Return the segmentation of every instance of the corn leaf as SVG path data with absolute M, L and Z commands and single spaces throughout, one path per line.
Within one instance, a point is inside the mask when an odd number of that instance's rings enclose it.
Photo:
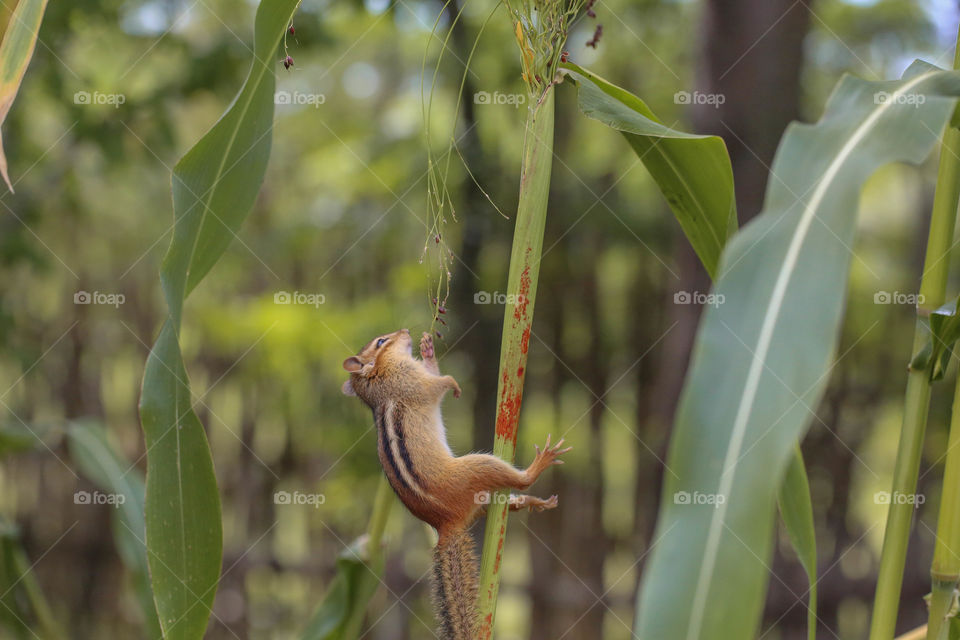
M 178 163 L 173 171 L 174 236 L 161 267 L 161 283 L 170 313 L 147 360 L 140 405 L 141 420 L 147 446 L 146 537 L 152 585 L 164 638 L 193 640 L 202 637 L 208 621 L 220 573 L 222 549 L 222 528 L 219 497 L 211 454 L 203 426 L 191 408 L 191 393 L 178 341 L 184 300 L 221 256 L 252 207 L 264 175 L 270 151 L 278 48 L 299 1 L 295 0 L 262 2 L 256 14 L 253 64 L 241 90 L 223 116 Z
M 44 12 L 47 4 L 47 0 L 19 0 L 10 19 L 0 47 L 0 126 L 4 121 L 11 108 L 34 50 Z M 8 174 L 7 160 L 2 147 L 2 137 L 0 137 L 0 173 L 12 193 L 13 187 Z
M 656 540 L 638 595 L 636 633 L 645 640 L 744 639 L 756 637 L 768 574 L 774 505 L 782 478 L 825 388 L 836 345 L 853 242 L 858 195 L 863 182 L 881 165 L 895 161 L 922 162 L 951 118 L 960 89 L 960 75 L 917 62 L 899 81 L 871 82 L 847 76 L 840 81 L 817 125 L 791 124 L 780 144 L 762 213 L 732 238 L 723 253 L 715 289 L 725 303 L 707 309 L 700 326 L 673 433 Z M 683 494 L 705 496 L 705 500 L 680 500 Z
M 573 63 L 562 63 L 565 73 L 577 83 L 579 108 L 586 116 L 599 121 L 622 133 L 658 186 L 695 251 L 712 278 L 716 276 L 718 262 L 729 235 L 736 230 L 737 222 L 732 169 L 724 141 L 719 137 L 685 133 L 664 125 L 641 99 Z

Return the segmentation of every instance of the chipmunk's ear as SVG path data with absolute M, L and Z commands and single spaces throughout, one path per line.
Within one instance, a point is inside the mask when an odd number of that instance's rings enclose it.
M 354 389 L 350 379 L 347 379 L 342 386 L 342 391 L 344 395 L 351 396 L 356 396 L 356 393 Z
M 365 377 L 369 376 L 374 367 L 374 363 L 365 363 L 356 356 L 352 356 L 343 361 L 343 368 L 350 373 L 355 373 Z
M 347 371 L 351 373 L 358 373 L 362 369 L 363 365 L 362 361 L 356 356 L 352 356 L 343 361 L 343 368 Z

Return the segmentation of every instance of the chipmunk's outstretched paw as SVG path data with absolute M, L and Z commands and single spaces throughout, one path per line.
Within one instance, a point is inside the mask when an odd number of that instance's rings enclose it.
M 565 440 L 562 437 L 555 445 L 551 446 L 551 437 L 549 434 L 542 451 L 539 446 L 534 445 L 537 452 L 535 462 L 536 465 L 543 468 L 555 464 L 563 464 L 563 461 L 558 459 L 559 456 L 571 450 L 573 447 L 561 448 Z

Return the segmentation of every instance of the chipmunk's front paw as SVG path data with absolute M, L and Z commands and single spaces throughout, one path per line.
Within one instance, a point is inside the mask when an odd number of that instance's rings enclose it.
M 461 389 L 455 379 L 454 380 L 451 376 L 450 380 L 451 388 L 455 399 L 461 397 Z
M 435 350 L 432 336 L 428 333 L 424 332 L 422 336 L 419 347 L 421 359 L 428 360 L 435 358 Z
M 563 464 L 563 461 L 558 459 L 559 456 L 571 450 L 573 447 L 561 448 L 564 442 L 563 438 L 551 447 L 551 437 L 549 434 L 542 451 L 539 446 L 535 446 L 537 452 L 534 464 L 538 467 L 542 469 L 555 464 Z

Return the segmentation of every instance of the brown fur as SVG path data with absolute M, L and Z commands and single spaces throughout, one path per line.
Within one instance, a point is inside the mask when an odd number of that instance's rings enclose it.
M 466 530 L 489 500 L 491 492 L 505 488 L 525 490 L 551 465 L 563 463 L 556 458 L 570 449 L 561 449 L 563 440 L 551 447 L 549 436 L 543 449 L 538 448 L 534 461 L 523 471 L 492 455 L 475 453 L 454 458 L 447 444 L 439 407 L 447 390 L 459 397 L 461 388 L 452 377 L 440 374 L 430 334 L 423 334 L 420 344 L 421 360 L 412 357 L 412 339 L 406 329 L 372 339 L 357 355 L 346 359 L 342 366 L 352 374 L 343 387 L 344 394 L 357 396 L 372 409 L 378 432 L 378 454 L 386 476 L 400 499 L 415 516 L 431 525 L 438 531 L 439 541 L 435 554 L 435 600 L 438 604 L 442 631 L 449 627 L 454 635 L 442 635 L 443 640 L 472 639 L 471 619 L 475 619 L 476 565 L 471 542 Z M 539 510 L 554 508 L 557 504 L 556 496 L 546 499 L 521 495 L 510 497 L 510 509 Z

